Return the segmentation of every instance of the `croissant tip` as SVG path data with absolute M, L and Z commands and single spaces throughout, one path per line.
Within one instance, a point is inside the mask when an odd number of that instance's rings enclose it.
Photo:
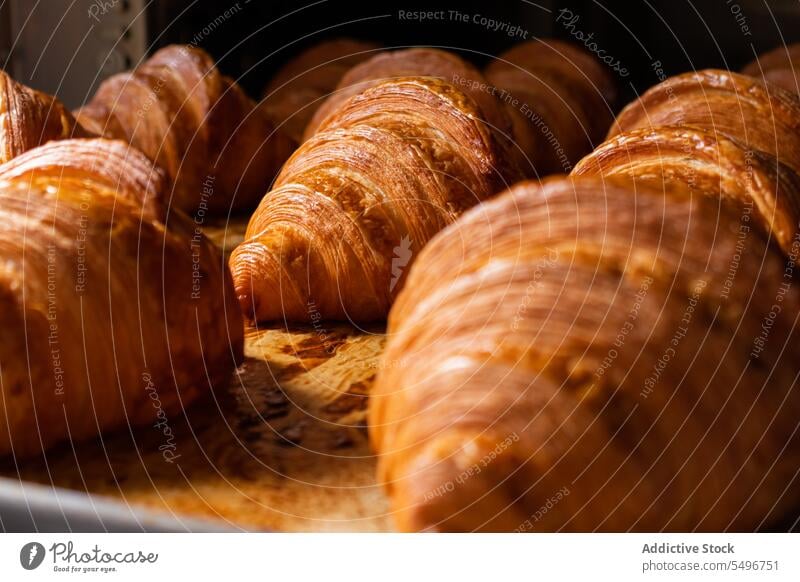
M 241 312 L 248 321 L 252 323 L 256 321 L 256 315 L 258 311 L 258 300 L 256 295 L 249 292 L 237 288 L 237 297 Z

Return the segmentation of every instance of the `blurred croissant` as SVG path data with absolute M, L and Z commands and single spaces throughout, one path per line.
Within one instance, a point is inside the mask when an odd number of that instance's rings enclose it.
M 234 366 L 243 356 L 243 328 L 230 277 L 220 253 L 183 213 L 167 212 L 164 203 L 169 181 L 142 153 L 122 142 L 98 139 L 57 141 L 28 151 L 0 167 L 0 194 L 6 227 L 0 233 L 4 340 L 0 344 L 0 454 L 34 455 L 65 439 L 76 441 L 110 429 L 156 422 L 177 415 L 199 395 L 227 382 Z
M 401 530 L 492 531 L 709 531 L 757 529 L 789 510 L 794 500 L 788 494 L 800 465 L 800 394 L 794 385 L 800 369 L 800 345 L 793 327 L 800 316 L 800 294 L 780 252 L 755 229 L 741 230 L 741 208 L 735 202 L 677 191 L 679 183 L 657 189 L 621 178 L 586 177 L 519 183 L 510 192 L 471 210 L 424 248 L 391 312 L 384 361 L 370 397 L 369 427 L 397 525 Z
M 75 113 L 79 123 L 91 133 L 125 141 L 134 146 L 163 168 L 175 185 L 169 196 L 171 204 L 189 213 L 199 211 L 219 214 L 252 208 L 266 191 L 280 166 L 289 155 L 293 147 L 290 139 L 275 129 L 265 112 L 254 104 L 233 80 L 220 73 L 210 56 L 200 49 L 189 46 L 170 46 L 160 50 L 133 71 L 115 75 L 103 82 L 91 101 Z
M 79 126 L 72 115 L 61 102 L 53 97 L 27 87 L 15 81 L 0 69 L 0 163 L 4 163 L 37 146 L 52 140 L 65 139 L 71 137 L 88 137 L 88 133 Z
M 776 85 L 788 91 L 800 94 L 800 86 L 795 71 L 795 62 L 800 63 L 800 43 L 778 47 L 759 56 L 742 69 L 743 74 L 755 77 Z
M 321 42 L 302 52 L 282 66 L 270 81 L 264 92 L 264 99 L 260 105 L 281 130 L 296 144 L 303 142 L 303 133 L 315 111 L 336 87 L 340 80 L 349 69 L 371 57 L 379 47 L 377 44 L 348 38 L 340 38 Z
M 434 234 L 454 220 L 466 209 L 494 194 L 520 175 L 497 134 L 484 121 L 484 112 L 469 96 L 450 83 L 430 77 L 411 77 L 380 82 L 343 103 L 285 164 L 274 185 L 251 218 L 244 242 L 232 253 L 231 262 L 236 289 L 243 311 L 255 320 L 308 321 L 310 316 L 365 321 L 384 319 L 414 257 Z
M 613 119 L 613 113 L 617 98 L 616 84 L 609 71 L 590 54 L 571 44 L 554 40 L 535 40 L 517 45 L 497 57 L 485 70 L 486 77 L 501 99 L 513 122 L 513 135 L 526 160 L 523 166 L 528 176 L 541 177 L 554 173 L 569 172 L 578 159 L 601 141 Z

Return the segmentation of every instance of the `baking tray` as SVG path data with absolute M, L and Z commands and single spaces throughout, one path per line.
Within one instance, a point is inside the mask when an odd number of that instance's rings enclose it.
M 385 340 L 381 326 L 362 329 L 327 322 L 289 330 L 276 326 L 246 330 L 245 360 L 225 389 L 214 392 L 188 408 L 181 416 L 167 419 L 174 438 L 166 440 L 163 430 L 150 426 L 122 430 L 88 442 L 60 445 L 42 457 L 16 462 L 9 458 L 0 461 L 0 528 L 6 531 L 390 531 L 387 499 L 375 479 L 375 461 L 368 444 L 365 421 L 367 397 Z M 206 233 L 227 252 L 241 240 L 247 220 L 209 227 Z

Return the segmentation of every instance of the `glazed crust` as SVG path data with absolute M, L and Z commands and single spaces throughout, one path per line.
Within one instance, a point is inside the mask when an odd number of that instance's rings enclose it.
M 457 86 L 477 104 L 481 113 L 481 118 L 501 137 L 511 137 L 511 122 L 506 112 L 494 95 L 487 89 L 488 83 L 479 70 L 456 55 L 442 50 L 426 48 L 416 48 L 383 52 L 349 70 L 340 81 L 335 92 L 331 94 L 315 112 L 305 131 L 305 140 L 316 134 L 324 120 L 335 113 L 345 101 L 367 89 L 388 79 L 416 76 L 433 77 Z
M 470 211 L 424 248 L 390 315 L 387 349 L 370 399 L 369 420 L 372 441 L 379 456 L 379 473 L 390 495 L 396 522 L 400 530 L 626 531 L 752 530 L 788 509 L 787 491 L 800 460 L 796 427 L 800 401 L 792 388 L 800 360 L 793 324 L 800 313 L 800 297 L 780 254 L 753 229 L 742 228 L 740 209 L 724 201 L 682 192 L 655 190 L 621 179 L 587 177 L 520 183 L 509 192 Z M 766 317 L 773 323 L 762 352 L 753 356 Z M 769 310 L 780 295 L 783 307 L 773 320 Z
M 677 189 L 691 195 L 696 193 L 733 200 L 754 210 L 753 215 L 765 233 L 774 238 L 784 252 L 789 255 L 800 229 L 800 179 L 794 171 L 763 152 L 749 150 L 736 141 L 700 128 L 664 126 L 653 129 L 640 129 L 618 135 L 610 139 L 580 161 L 573 171 L 573 175 L 629 176 L 640 182 L 647 182 L 656 188 L 683 186 Z
M 254 207 L 268 188 L 278 169 L 292 151 L 292 144 L 288 137 L 277 131 L 263 110 L 256 107 L 235 82 L 221 74 L 208 54 L 194 47 L 173 45 L 160 50 L 134 71 L 115 75 L 103 82 L 91 101 L 75 113 L 78 120 L 88 131 L 108 138 L 120 139 L 134 146 L 163 168 L 175 185 L 170 197 L 171 204 L 189 214 L 201 209 L 220 214 Z
M 533 40 L 515 46 L 499 56 L 486 67 L 485 74 L 492 86 L 511 95 L 513 99 L 502 98 L 503 103 L 513 123 L 513 135 L 526 160 L 524 167 L 528 176 L 540 177 L 553 173 L 568 173 L 577 160 L 603 139 L 612 121 L 617 97 L 616 83 L 610 72 L 584 50 L 564 42 L 552 40 Z
M 314 113 L 328 95 L 334 91 L 342 77 L 354 66 L 372 57 L 380 45 L 373 43 L 345 38 L 340 38 L 321 42 L 300 53 L 281 67 L 264 90 L 264 98 L 261 105 L 273 121 L 297 144 L 303 142 L 303 132 Z
M 346 101 L 288 161 L 250 221 L 245 240 L 232 254 L 231 265 L 242 308 L 253 320 L 283 319 L 308 322 L 313 314 L 324 318 L 366 321 L 385 318 L 396 294 L 403 286 L 408 265 L 436 232 L 456 219 L 466 209 L 496 193 L 520 175 L 491 130 L 482 120 L 482 112 L 470 97 L 447 82 L 428 77 L 387 80 Z
M 18 181 L 27 180 L 32 182 L 57 179 L 59 185 L 69 184 L 72 189 L 80 189 L 83 184 L 89 182 L 96 183 L 105 189 L 115 190 L 116 195 L 142 207 L 149 217 L 163 221 L 163 209 L 170 182 L 163 172 L 138 151 L 122 141 L 99 138 L 87 139 L 72 139 L 49 143 L 31 150 L 0 166 L 0 180 Z
M 796 172 L 800 172 L 800 101 L 796 96 L 773 85 L 767 85 L 751 77 L 727 71 L 707 70 L 672 77 L 650 89 L 639 99 L 628 105 L 620 114 L 611 129 L 609 137 L 635 129 L 668 125 L 690 125 L 717 132 L 740 142 L 749 148 L 768 153 Z
M 235 364 L 242 358 L 243 328 L 230 277 L 220 253 L 182 212 L 166 212 L 163 189 L 169 182 L 143 154 L 125 144 L 98 139 L 58 141 L 33 150 L 0 167 L 0 200 L 5 223 L 14 226 L 0 231 L 0 294 L 4 307 L 0 353 L 3 398 L 0 402 L 0 454 L 35 455 L 63 440 L 79 441 L 125 425 L 148 424 L 181 413 L 197 396 L 226 383 Z
M 77 125 L 75 119 L 58 99 L 27 87 L 15 81 L 0 69 L 0 163 L 4 163 L 25 152 L 48 141 L 64 139 L 71 137 L 88 137 L 90 134 Z

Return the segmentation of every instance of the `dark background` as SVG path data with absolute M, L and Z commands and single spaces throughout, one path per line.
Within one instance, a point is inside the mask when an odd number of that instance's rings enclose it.
M 621 80 L 625 101 L 659 81 L 652 64 L 660 60 L 665 75 L 710 67 L 739 68 L 759 53 L 785 43 L 800 41 L 800 2 L 794 0 L 527 0 L 395 1 L 357 2 L 353 0 L 32 0 L 0 0 L 0 66 L 22 82 L 60 97 L 73 108 L 90 98 L 104 77 L 131 68 L 160 46 L 176 42 L 195 43 L 213 54 L 224 71 L 238 79 L 255 98 L 278 67 L 304 48 L 327 38 L 346 36 L 375 41 L 388 47 L 425 46 L 447 47 L 480 64 L 522 39 L 471 22 L 475 14 L 513 25 L 527 32 L 527 38 L 545 37 L 570 39 L 570 32 L 556 17 L 564 8 L 579 18 L 574 28 L 592 36 L 599 46 L 631 72 Z M 399 10 L 456 10 L 468 16 L 468 23 L 452 20 L 421 22 L 399 19 Z
M 570 39 L 570 32 L 555 19 L 563 8 L 580 17 L 574 28 L 593 34 L 599 46 L 615 57 L 632 73 L 621 80 L 628 98 L 659 81 L 651 65 L 660 60 L 667 75 L 710 67 L 738 69 L 758 53 L 786 43 L 800 41 L 800 4 L 795 0 L 679 0 L 529 1 L 521 0 L 441 2 L 351 2 L 336 0 L 319 1 L 241 1 L 239 11 L 199 43 L 218 58 L 222 69 L 238 78 L 252 94 L 258 94 L 272 72 L 298 51 L 325 38 L 347 36 L 380 42 L 388 47 L 418 45 L 449 47 L 480 64 L 522 39 L 475 24 L 448 20 L 418 23 L 398 19 L 398 10 L 457 10 L 468 15 L 477 14 L 519 26 L 529 32 L 528 38 L 543 37 Z M 176 0 L 161 1 L 148 15 L 148 30 L 161 33 L 154 46 L 177 42 L 187 42 L 222 13 L 229 3 Z

